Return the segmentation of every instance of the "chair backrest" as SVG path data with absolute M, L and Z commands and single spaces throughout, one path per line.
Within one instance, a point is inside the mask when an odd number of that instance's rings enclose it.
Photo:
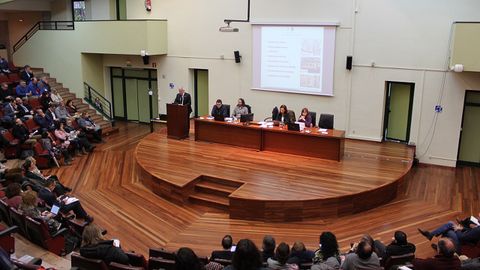
M 275 106 L 272 110 L 272 120 L 276 120 L 278 116 L 279 112 L 279 111 L 278 107 Z
M 228 104 L 223 104 L 223 107 L 224 105 L 227 109 L 227 113 L 229 113 L 226 115 L 230 116 L 230 105 Z
M 212 260 L 212 261 L 220 264 L 224 266 L 226 266 L 231 265 L 232 261 L 230 260 L 215 258 L 217 259 Z
M 126 265 L 114 262 L 112 262 L 111 264 L 110 262 L 109 269 L 112 270 L 145 270 L 145 268 L 143 267 L 134 266 Z
M 41 127 L 32 119 L 28 119 L 25 123 L 25 124 L 31 134 L 34 131 L 39 129 Z
M 149 251 L 149 257 L 163 258 L 164 259 L 171 260 L 175 260 L 176 258 L 176 254 L 173 252 L 168 251 L 160 248 L 150 248 Z
M 15 139 L 12 133 L 8 130 L 4 132 L 3 135 L 6 140 L 10 142 L 12 142 L 14 139 L 15 141 Z
M 41 104 L 39 99 L 37 98 L 29 98 L 28 101 L 28 103 L 32 109 L 42 108 L 42 104 Z
M 71 267 L 76 267 L 80 270 L 107 270 L 109 269 L 107 265 L 101 260 L 97 259 L 90 259 L 83 257 L 79 254 L 74 252 L 71 256 Z
M 166 270 L 175 270 L 175 261 L 173 260 L 164 259 L 162 258 L 150 257 L 148 263 L 148 269 L 151 270 L 159 270 L 157 269 Z
M 415 258 L 415 254 L 413 253 L 409 253 L 404 255 L 392 256 L 388 257 L 385 261 L 384 268 L 386 269 L 390 269 L 391 266 L 398 265 L 403 265 L 408 262 L 410 262 Z
M 318 127 L 319 125 L 319 128 L 329 129 L 333 129 L 334 127 L 334 115 L 330 114 L 321 114 L 320 117 Z
M 251 108 L 251 106 L 247 104 L 245 106 L 247 109 L 249 114 L 252 113 Z
M 8 204 L 5 201 L 1 200 L 0 201 L 0 214 L 1 220 L 5 223 L 10 226 L 11 224 L 11 222 L 9 208 Z
M 316 115 L 317 115 L 316 112 L 309 111 L 311 112 L 309 112 L 313 126 L 317 125 L 316 124 L 316 118 L 317 120 Z
M 46 243 L 48 239 L 52 238 L 51 237 L 49 233 L 47 225 L 43 222 L 40 222 L 29 217 L 25 217 L 26 223 L 26 232 L 30 241 L 36 244 L 45 248 L 46 249 L 48 249 L 47 243 Z
M 9 208 L 9 209 L 11 221 L 12 225 L 13 225 L 17 226 L 21 235 L 26 236 L 26 223 L 25 216 L 18 210 L 12 207 Z
M 294 111 L 292 110 L 288 110 L 287 114 L 289 117 L 292 123 L 296 121 L 297 119 Z

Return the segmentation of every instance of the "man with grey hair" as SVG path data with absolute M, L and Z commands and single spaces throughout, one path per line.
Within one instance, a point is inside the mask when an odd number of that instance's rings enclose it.
M 178 104 L 180 105 L 187 106 L 188 110 L 187 120 L 188 126 L 188 130 L 190 130 L 190 115 L 192 111 L 191 102 L 191 97 L 189 93 L 186 93 L 184 88 L 182 87 L 180 87 L 174 101 L 174 104 Z
M 450 238 L 440 238 L 438 242 L 437 249 L 437 254 L 433 258 L 421 259 L 417 258 L 413 260 L 412 264 L 413 264 L 415 270 L 450 270 L 461 269 L 461 263 L 459 259 L 455 254 L 455 246 L 453 242 Z

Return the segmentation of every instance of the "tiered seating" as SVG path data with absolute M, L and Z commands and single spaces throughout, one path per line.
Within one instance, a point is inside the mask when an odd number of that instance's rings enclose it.
M 66 228 L 62 228 L 52 235 L 49 233 L 48 226 L 45 222 L 38 221 L 33 219 L 29 217 L 25 217 L 26 221 L 26 230 L 30 241 L 42 247 L 55 254 L 60 255 L 64 255 L 65 239 L 63 235 L 67 230 Z
M 144 256 L 139 254 L 128 252 L 126 253 L 129 259 L 131 265 L 126 265 L 118 263 L 113 262 L 108 265 L 101 260 L 85 258 L 78 253 L 74 252 L 71 256 L 71 264 L 72 268 L 75 268 L 79 270 L 106 270 L 110 269 L 123 270 L 144 270 L 148 268 Z

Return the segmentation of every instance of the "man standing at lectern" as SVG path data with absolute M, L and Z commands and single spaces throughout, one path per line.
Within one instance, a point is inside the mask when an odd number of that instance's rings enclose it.
M 182 87 L 180 87 L 178 91 L 179 92 L 176 96 L 175 101 L 174 99 L 174 104 L 180 104 L 178 105 L 188 106 L 188 116 L 187 114 L 188 122 L 188 130 L 190 130 L 190 115 L 192 111 L 191 102 L 191 98 L 190 94 L 186 93 L 184 88 Z

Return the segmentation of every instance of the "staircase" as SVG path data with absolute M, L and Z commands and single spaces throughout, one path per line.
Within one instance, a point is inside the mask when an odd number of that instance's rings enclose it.
M 106 136 L 110 134 L 118 131 L 118 128 L 112 126 L 112 123 L 104 118 L 101 114 L 91 107 L 80 98 L 77 98 L 75 94 L 70 92 L 69 88 L 64 87 L 63 84 L 57 81 L 56 78 L 50 77 L 50 74 L 43 71 L 43 69 L 32 69 L 32 70 L 36 78 L 41 78 L 45 75 L 48 79 L 49 84 L 52 90 L 56 89 L 59 95 L 63 98 L 64 102 L 71 99 L 78 112 L 88 112 L 92 120 L 102 128 L 102 134 Z
M 217 178 L 206 176 L 202 176 L 202 179 L 196 183 L 193 194 L 189 196 L 189 201 L 196 204 L 200 204 L 200 205 L 221 210 L 228 211 L 229 207 L 229 200 L 228 196 L 241 186 L 243 183 Z

